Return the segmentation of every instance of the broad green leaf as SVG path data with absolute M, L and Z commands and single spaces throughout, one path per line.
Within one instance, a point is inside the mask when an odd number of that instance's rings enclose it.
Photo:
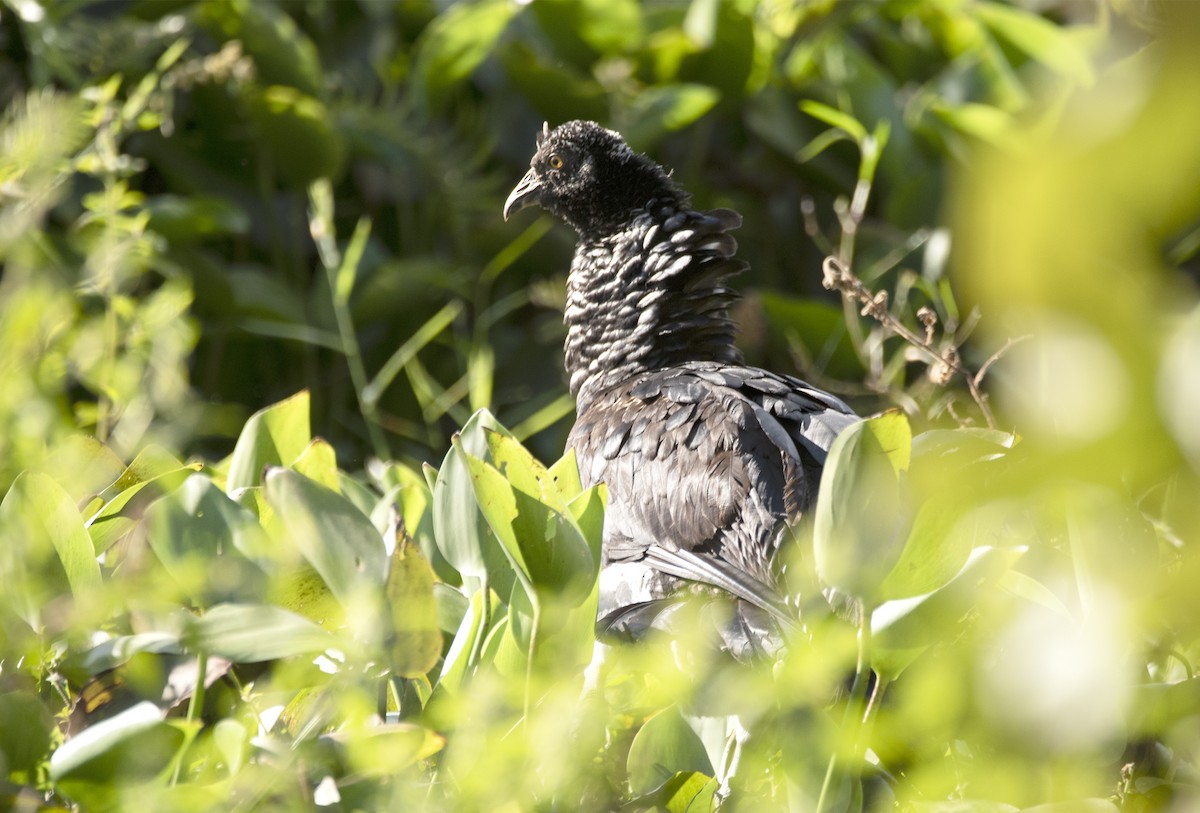
M 923 595 L 883 602 L 870 613 L 873 639 L 872 666 L 882 676 L 893 680 L 925 648 L 945 639 L 974 609 L 981 595 L 980 586 L 994 583 L 1020 556 L 1023 551 L 981 545 L 974 549 L 962 569 L 949 581 L 938 589 Z
M 278 607 L 254 604 L 220 604 L 185 624 L 182 640 L 189 649 L 222 656 L 236 663 L 253 663 L 322 652 L 328 648 L 342 646 L 344 642 L 305 618 Z
M 604 514 L 607 500 L 607 488 L 605 484 L 600 483 L 579 494 L 570 501 L 567 506 L 592 554 L 594 563 L 599 568 L 602 547 Z
M 209 478 L 199 474 L 193 474 L 175 491 L 150 505 L 145 515 L 149 544 L 167 571 L 193 601 L 201 606 L 221 601 L 246 600 L 262 595 L 266 580 L 264 572 L 251 561 L 268 566 L 271 562 L 270 541 L 254 514 L 225 495 Z
M 586 596 L 597 573 L 592 553 L 571 517 L 543 501 L 562 502 L 548 475 L 537 463 L 535 468 L 525 468 L 521 456 L 512 450 L 517 441 L 511 439 L 505 445 L 504 474 L 484 460 L 463 452 L 479 507 L 514 567 L 527 577 L 535 590 L 559 595 L 575 605 Z
M 247 727 L 237 720 L 229 717 L 225 717 L 216 722 L 212 731 L 213 742 L 224 764 L 230 775 L 235 775 L 240 771 L 248 756 L 250 735 Z
M 0 506 L 0 526 L 5 527 L 5 548 L 19 544 L 35 562 L 42 553 L 54 550 L 62 567 L 73 594 L 82 595 L 99 587 L 101 580 L 96 554 L 74 501 L 64 490 L 47 475 L 28 472 L 17 477 Z M 24 534 L 21 540 L 9 534 Z M 13 583 L 6 578 L 10 587 Z
M 290 468 L 333 491 L 341 492 L 339 473 L 334 449 L 329 443 L 321 438 L 314 438 L 292 464 Z
M 627 762 L 628 779 L 631 791 L 636 795 L 644 795 L 662 786 L 680 772 L 696 772 L 711 776 L 714 771 L 700 739 L 684 720 L 675 706 L 670 706 L 656 714 L 644 723 L 630 745 Z
M 309 418 L 310 410 L 310 394 L 306 389 L 289 398 L 260 410 L 250 417 L 240 434 L 230 461 L 225 490 L 231 494 L 237 489 L 260 485 L 264 468 L 269 465 L 284 466 L 292 464 L 300 455 L 311 441 Z
M 478 582 L 486 578 L 493 589 L 503 596 L 510 591 L 514 575 L 507 558 L 495 539 L 488 522 L 479 510 L 471 477 L 463 454 L 479 456 L 488 455 L 488 445 L 485 430 L 506 432 L 489 412 L 480 409 L 465 424 L 437 472 L 432 488 L 434 537 L 438 548 L 445 560 L 464 577 Z M 433 473 L 427 469 L 426 476 Z
M 361 632 L 367 633 L 374 620 L 360 614 L 376 612 L 386 575 L 387 559 L 382 537 L 369 520 L 344 497 L 291 470 L 276 468 L 270 470 L 265 479 L 263 494 L 287 532 L 287 538 L 313 567 L 348 613 L 348 621 L 362 623 Z
M 973 540 L 972 535 L 957 527 L 963 512 L 961 500 L 955 495 L 936 495 L 921 505 L 914 519 L 907 539 L 894 566 L 879 586 L 879 596 L 884 600 L 908 597 L 930 592 L 942 586 L 959 572 L 970 553 Z
M 434 594 L 434 573 L 418 547 L 405 533 L 400 532 L 392 555 L 386 585 L 386 591 L 391 610 L 392 627 L 391 666 L 394 673 L 403 677 L 415 677 L 426 674 L 435 666 L 441 654 L 443 641 Z
M 1075 617 L 1058 596 L 1048 587 L 1037 580 L 1017 570 L 1007 570 L 997 579 L 997 586 L 1003 591 L 1039 605 L 1054 612 L 1062 618 L 1069 621 L 1076 621 Z
M 814 561 L 818 575 L 823 583 L 851 596 L 874 602 L 880 597 L 880 584 L 897 562 L 907 530 L 906 507 L 902 498 L 902 478 L 910 463 L 911 433 L 907 419 L 897 410 L 851 425 L 839 435 L 830 450 L 823 472 L 815 513 L 813 537 Z
M 436 685 L 440 688 L 453 692 L 460 688 L 470 669 L 475 665 L 471 658 L 481 635 L 487 635 L 490 624 L 494 623 L 494 617 L 500 606 L 493 592 L 486 595 L 483 590 L 477 590 L 471 595 L 469 607 L 446 653 Z
M 467 79 L 491 52 L 500 36 L 517 10 L 517 6 L 505 0 L 482 0 L 481 2 L 456 4 L 434 19 L 422 34 L 417 44 L 413 70 L 427 99 L 438 104 L 449 89 Z
M 420 760 L 428 758 L 442 749 L 446 741 L 444 737 L 419 725 L 411 723 L 392 723 L 364 729 L 346 730 L 336 732 L 327 736 L 339 744 L 344 751 L 347 763 L 356 776 L 392 777 L 396 772 Z
M 83 498 L 97 495 L 106 486 L 121 476 L 126 467 L 119 457 L 109 448 L 90 436 L 81 434 L 72 434 L 52 448 L 47 461 L 42 470 L 69 493 L 77 505 L 82 505 Z M 101 503 L 98 499 L 94 502 L 97 509 Z
M 192 475 L 200 469 L 201 465 L 197 463 L 167 472 L 135 484 L 121 491 L 88 520 L 87 529 L 94 547 L 95 554 L 102 554 L 133 529 L 142 518 L 147 508 L 160 498 L 175 491 Z
M 569 502 L 575 499 L 583 490 L 574 449 L 568 448 L 565 454 L 557 461 L 549 467 L 548 472 L 563 499 Z
M 164 713 L 155 705 L 147 701 L 91 726 L 68 740 L 54 752 L 49 763 L 49 778 L 60 783 L 92 783 L 129 782 L 152 777 L 168 765 L 175 752 L 185 740 L 185 732 L 163 721 Z
M 106 504 L 126 490 L 154 479 L 164 474 L 177 471 L 184 467 L 184 463 L 173 454 L 160 446 L 150 445 L 141 451 L 116 479 L 103 490 L 99 496 Z
M 867 128 L 852 116 L 815 100 L 802 100 L 799 108 L 809 115 L 844 132 L 853 140 L 860 145 L 867 139 Z
M 670 813 L 706 813 L 714 809 L 714 795 L 718 787 L 718 780 L 703 773 L 694 771 L 677 773 L 657 792 L 658 804 Z
M 433 586 L 433 592 L 437 608 L 438 623 L 441 630 L 452 635 L 456 633 L 470 609 L 470 600 L 463 593 L 451 586 L 440 582 L 436 582 Z
M 0 694 L 0 742 L 0 754 L 5 770 L 12 772 L 34 771 L 50 749 L 54 721 L 48 709 L 34 692 L 19 690 Z

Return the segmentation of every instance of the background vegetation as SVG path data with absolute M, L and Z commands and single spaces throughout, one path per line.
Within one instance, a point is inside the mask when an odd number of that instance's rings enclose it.
M 0 809 L 168 809 L 708 810 L 728 790 L 730 809 L 817 810 L 1191 810 L 1197 803 L 1200 726 L 1197 480 L 1200 464 L 1200 314 L 1196 292 L 1200 223 L 1200 7 L 1188 2 L 922 0 L 402 2 L 203 0 L 3 0 L 0 20 L 0 579 Z M 694 640 L 617 651 L 587 675 L 603 490 L 581 490 L 569 457 L 556 464 L 574 410 L 560 375 L 561 302 L 573 235 L 543 215 L 501 222 L 500 204 L 527 164 L 538 126 L 578 117 L 599 119 L 672 168 L 700 205 L 743 211 L 742 345 L 753 362 L 804 376 L 851 399 L 865 415 L 895 407 L 840 440 L 794 568 L 850 597 L 859 610 L 849 622 L 811 603 L 804 633 L 780 663 L 734 669 Z M 735 763 L 731 735 L 749 729 Z

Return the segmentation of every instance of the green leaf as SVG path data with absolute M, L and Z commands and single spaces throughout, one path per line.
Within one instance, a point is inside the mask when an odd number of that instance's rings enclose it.
M 563 456 L 548 468 L 548 472 L 562 498 L 569 502 L 575 499 L 583 490 L 574 449 L 569 447 Z
M 956 529 L 964 508 L 956 495 L 936 495 L 922 504 L 915 517 L 907 539 L 894 566 L 879 586 L 879 596 L 884 600 L 908 597 L 930 592 L 942 586 L 959 572 L 971 552 L 972 536 Z
M 1062 74 L 1082 83 L 1090 84 L 1095 77 L 1090 59 L 1076 38 L 1072 36 L 1069 28 L 1057 25 L 1033 12 L 999 3 L 982 0 L 973 6 L 973 11 L 991 29 L 994 34 L 1033 59 Z
M 229 498 L 206 476 L 194 474 L 187 478 L 179 489 L 149 505 L 145 516 L 149 544 L 167 571 L 196 605 L 202 606 L 222 601 L 245 600 L 262 595 L 266 579 L 263 571 L 250 560 L 269 566 L 271 562 L 269 539 L 253 513 Z
M 866 139 L 868 134 L 865 126 L 852 116 L 815 100 L 802 100 L 799 104 L 801 110 L 813 117 L 840 130 L 861 146 Z
M 679 772 L 660 788 L 656 796 L 659 804 L 670 813 L 706 813 L 714 809 L 714 795 L 718 787 L 718 781 L 703 772 Z
M 294 470 L 317 483 L 331 490 L 341 492 L 341 485 L 335 451 L 329 443 L 321 438 L 314 438 L 290 466 Z
M 870 614 L 873 639 L 872 666 L 881 676 L 891 680 L 898 676 L 923 649 L 947 638 L 975 607 L 981 595 L 981 586 L 994 583 L 1020 556 L 1022 551 L 981 545 L 973 550 L 966 563 L 954 577 L 936 590 L 920 596 L 883 602 Z
M 480 580 L 487 578 L 493 588 L 502 595 L 510 591 L 514 576 L 511 565 L 495 539 L 488 522 L 479 510 L 471 477 L 464 458 L 466 454 L 481 456 L 489 454 L 485 430 L 506 432 L 489 412 L 480 409 L 466 422 L 438 470 L 432 487 L 434 535 L 437 547 L 447 562 L 465 578 Z
M 87 523 L 87 528 L 97 555 L 105 552 L 132 530 L 142 518 L 145 512 L 155 501 L 177 489 L 193 474 L 201 468 L 201 464 L 197 463 L 164 473 L 144 481 L 140 481 L 123 490 L 105 504 Z
M 700 739 L 684 720 L 676 706 L 671 706 L 657 713 L 645 722 L 630 744 L 627 762 L 628 779 L 631 790 L 635 795 L 642 795 L 658 789 L 680 772 L 695 772 L 711 776 L 713 771 L 710 761 Z
M 0 695 L 0 743 L 0 757 L 7 772 L 34 771 L 50 749 L 54 721 L 39 697 L 33 691 L 10 691 Z
M 434 19 L 422 34 L 417 44 L 413 70 L 427 99 L 439 104 L 448 90 L 468 78 L 493 49 L 518 7 L 507 0 L 482 0 L 482 2 L 456 4 Z
M 441 654 L 443 641 L 434 593 L 434 573 L 418 547 L 403 531 L 398 536 L 391 560 L 385 589 L 391 609 L 393 639 L 391 646 L 391 668 L 395 674 L 411 678 L 426 674 L 435 666 Z
M 316 46 L 296 25 L 292 17 L 274 5 L 244 0 L 214 0 L 200 6 L 199 23 L 211 33 L 224 41 L 237 40 L 253 59 L 258 79 L 265 84 L 277 83 L 290 85 L 315 96 L 323 88 L 325 75 Z
M 331 647 L 341 646 L 343 642 L 309 620 L 278 607 L 258 604 L 222 604 L 213 607 L 202 615 L 191 620 L 185 625 L 182 640 L 189 649 L 222 656 L 236 663 L 253 663 L 322 652 Z
M 679 83 L 651 87 L 638 94 L 621 114 L 620 119 L 625 122 L 622 131 L 628 143 L 638 150 L 650 150 L 667 133 L 683 129 L 709 112 L 718 103 L 720 96 L 719 91 L 706 85 L 691 83 Z
M 319 179 L 338 177 L 346 159 L 346 145 L 328 109 L 319 100 L 292 87 L 273 85 L 259 91 L 248 91 L 246 101 L 261 148 L 271 156 L 271 166 L 283 180 L 297 187 L 305 187 Z
M 831 448 L 823 471 L 815 514 L 813 537 L 814 561 L 818 575 L 823 583 L 849 595 L 873 602 L 880 598 L 880 584 L 897 562 L 907 529 L 901 486 L 902 473 L 908 469 L 911 453 L 911 431 L 906 418 L 897 410 L 852 425 L 841 433 Z
M 68 783 L 93 783 L 128 782 L 152 777 L 168 765 L 175 752 L 186 739 L 181 729 L 163 721 L 163 712 L 149 701 L 138 704 L 108 719 L 93 725 L 69 739 L 53 753 L 49 765 L 49 778 L 70 787 Z
M 220 197 L 205 195 L 186 196 L 173 194 L 162 194 L 148 198 L 143 207 L 149 215 L 148 228 L 176 245 L 199 241 L 213 237 L 247 233 L 252 223 L 245 210 L 230 200 Z
M 311 441 L 309 424 L 310 398 L 308 391 L 304 390 L 289 398 L 258 411 L 247 421 L 234 448 L 226 481 L 226 491 L 231 494 L 237 489 L 260 485 L 264 467 L 271 465 L 291 465 Z
M 428 758 L 442 749 L 446 741 L 444 737 L 419 725 L 410 723 L 392 723 L 369 728 L 335 732 L 327 736 L 339 744 L 344 751 L 346 760 L 355 776 L 382 777 L 391 777 L 398 771 L 420 760 Z
M 18 613 L 36 629 L 40 602 L 34 601 L 34 594 L 28 591 L 36 590 L 27 569 L 32 564 L 36 569 L 52 550 L 61 565 L 71 592 L 77 596 L 85 596 L 101 587 L 101 578 L 95 550 L 73 499 L 46 474 L 27 472 L 18 476 L 0 504 L 0 525 L 5 539 L 0 554 L 0 576 Z
M 264 496 L 286 530 L 288 539 L 314 568 L 346 611 L 350 620 L 363 624 L 361 631 L 369 633 L 369 627 L 376 619 L 372 614 L 376 612 L 386 575 L 387 559 L 382 537 L 366 516 L 344 497 L 291 470 L 276 468 L 269 471 L 264 482 Z
M 570 516 L 548 472 L 513 438 L 492 433 L 489 439 L 496 464 L 503 467 L 503 472 L 480 458 L 463 452 L 479 506 L 514 567 L 527 576 L 535 591 L 559 595 L 572 606 L 577 606 L 586 596 L 596 575 L 596 564 L 586 541 Z

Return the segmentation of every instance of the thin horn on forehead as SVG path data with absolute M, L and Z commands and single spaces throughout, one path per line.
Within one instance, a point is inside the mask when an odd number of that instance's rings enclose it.
M 536 144 L 539 148 L 543 144 L 550 134 L 550 130 L 548 121 L 544 121 L 542 130 L 536 137 Z

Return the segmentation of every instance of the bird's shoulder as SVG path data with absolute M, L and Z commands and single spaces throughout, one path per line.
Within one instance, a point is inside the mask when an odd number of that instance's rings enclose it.
M 799 379 L 746 365 L 711 361 L 698 361 L 641 373 L 599 394 L 579 416 L 571 436 L 572 444 L 589 458 L 610 461 L 627 454 L 652 459 L 688 452 L 703 458 L 722 450 L 735 450 L 761 436 L 788 453 L 799 443 L 821 462 L 837 434 L 858 418 L 842 400 Z
M 586 483 L 607 482 L 611 500 L 606 539 L 626 538 L 634 551 L 653 539 L 687 549 L 703 546 L 735 525 L 749 509 L 779 518 L 793 518 L 805 508 L 816 488 L 815 477 L 837 432 L 858 418 L 839 399 L 795 379 L 744 365 L 713 362 L 696 362 L 640 374 L 598 395 L 579 415 L 570 439 Z

